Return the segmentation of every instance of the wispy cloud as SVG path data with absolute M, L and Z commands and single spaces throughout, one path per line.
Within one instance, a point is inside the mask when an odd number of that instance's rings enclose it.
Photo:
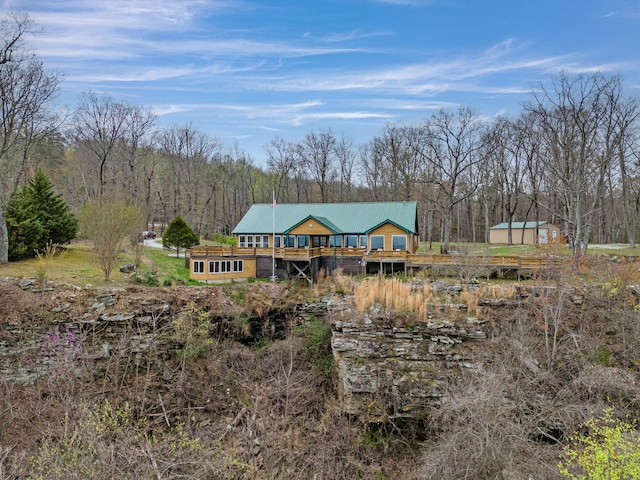
M 640 68 L 634 54 L 619 53 L 634 38 L 638 8 L 617 0 L 606 9 L 585 6 L 585 13 L 600 24 L 602 40 L 621 32 L 616 49 L 604 42 L 598 56 L 590 39 L 579 38 L 585 28 L 571 30 L 567 23 L 547 38 L 539 29 L 539 23 L 524 17 L 492 24 L 497 8 L 476 6 L 475 2 L 452 2 L 448 0 L 370 0 L 366 2 L 347 2 L 338 10 L 329 12 L 316 2 L 239 0 L 0 0 L 0 13 L 17 9 L 28 12 L 43 31 L 32 42 L 46 66 L 64 74 L 64 101 L 73 102 L 72 95 L 89 88 L 148 106 L 165 121 L 192 120 L 235 139 L 277 131 L 294 132 L 320 125 L 356 125 L 373 129 L 387 121 L 405 121 L 436 109 L 477 102 L 490 105 L 488 115 L 511 108 L 506 106 L 530 91 L 530 85 L 559 72 L 639 72 Z M 561 43 L 563 35 L 571 40 Z

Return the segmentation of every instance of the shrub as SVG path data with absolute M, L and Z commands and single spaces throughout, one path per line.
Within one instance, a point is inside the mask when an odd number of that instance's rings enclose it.
M 589 418 L 570 438 L 570 443 L 563 448 L 563 459 L 558 466 L 560 472 L 563 477 L 573 480 L 579 480 L 640 479 L 640 439 L 634 425 L 614 417 L 614 412 L 612 408 L 606 408 L 601 416 Z

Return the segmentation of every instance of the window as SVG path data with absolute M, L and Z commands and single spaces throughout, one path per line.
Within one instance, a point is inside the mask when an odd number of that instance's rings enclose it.
M 299 248 L 308 247 L 309 245 L 309 236 L 303 235 L 299 235 L 298 237 L 297 235 L 298 246 Z
M 276 248 L 280 248 L 281 244 L 281 238 L 279 235 L 274 237 L 274 244 Z
M 254 244 L 253 243 L 253 235 L 248 235 L 247 238 L 247 247 L 253 248 Z
M 360 247 L 362 248 L 366 248 L 368 244 L 368 238 L 366 235 L 362 235 L 361 237 L 360 235 Z
M 236 272 L 244 272 L 244 260 L 220 260 L 218 261 L 209 261 L 209 273 L 214 274 Z M 195 273 L 203 273 L 202 271 Z M 194 270 L 195 272 L 195 265 Z
M 312 237 L 313 241 L 313 246 L 316 247 L 326 247 L 327 243 L 327 237 L 325 236 L 314 236 Z
M 246 237 L 245 235 L 240 235 L 239 238 L 239 247 L 245 247 L 247 246 L 247 242 Z
M 346 235 L 345 238 L 345 246 L 348 247 L 357 247 L 358 245 L 358 236 L 356 235 Z
M 335 235 L 330 237 L 330 247 L 338 247 L 342 246 L 342 237 L 338 235 Z
M 258 248 L 264 247 L 265 248 L 269 246 L 269 236 L 267 235 L 255 235 L 254 238 L 254 245 L 257 249 Z
M 407 250 L 407 237 L 404 235 L 393 235 L 392 238 L 392 246 L 393 250 Z
M 204 273 L 204 261 L 193 261 L 193 273 L 202 274 Z
M 295 236 L 291 235 L 287 235 L 286 237 L 285 235 L 285 247 L 295 247 Z
M 384 250 L 384 235 L 371 235 L 371 242 L 370 249 L 373 250 Z

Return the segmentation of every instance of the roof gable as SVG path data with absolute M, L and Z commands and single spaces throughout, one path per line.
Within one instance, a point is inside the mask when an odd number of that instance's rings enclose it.
M 299 222 L 292 226 L 282 233 L 289 233 L 296 228 L 302 224 L 311 220 L 313 220 L 322 225 L 335 234 L 341 233 L 337 226 L 335 225 L 327 218 L 315 215 L 310 215 L 305 218 Z
M 391 220 L 387 220 L 377 225 L 375 225 L 370 228 L 364 232 L 363 233 L 369 234 L 373 231 L 386 224 L 390 224 L 410 234 L 413 233 L 402 226 Z
M 417 204 L 414 200 L 407 202 L 364 202 L 321 204 L 279 204 L 274 208 L 272 204 L 254 204 L 233 230 L 232 234 L 266 234 L 274 231 L 281 234 L 286 233 L 311 217 L 337 234 L 363 234 L 385 223 L 390 222 L 411 234 L 416 234 L 418 229 L 417 214 Z

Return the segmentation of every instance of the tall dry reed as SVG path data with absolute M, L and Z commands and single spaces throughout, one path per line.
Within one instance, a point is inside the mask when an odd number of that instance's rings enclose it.
M 437 297 L 437 291 L 428 285 L 417 286 L 409 282 L 404 282 L 396 278 L 366 278 L 356 286 L 354 294 L 356 307 L 360 312 L 364 312 L 372 306 L 377 304 L 387 310 L 404 313 L 418 313 L 420 319 L 426 319 L 429 302 L 434 302 Z

